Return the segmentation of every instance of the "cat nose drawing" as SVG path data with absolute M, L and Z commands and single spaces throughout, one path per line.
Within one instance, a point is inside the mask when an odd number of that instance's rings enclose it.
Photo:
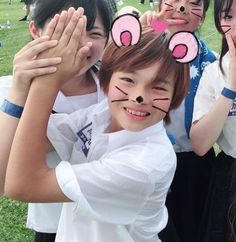
M 138 103 L 142 103 L 144 101 L 142 96 L 138 96 L 136 99 L 136 100 Z
M 179 12 L 183 12 L 181 13 L 185 12 L 185 7 L 183 6 L 181 6 L 179 10 L 181 11 Z

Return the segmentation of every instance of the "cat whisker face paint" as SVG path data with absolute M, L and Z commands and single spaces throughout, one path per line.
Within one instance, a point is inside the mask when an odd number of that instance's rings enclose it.
M 204 17 L 204 8 L 203 1 L 179 0 L 178 1 L 174 0 L 163 0 L 160 5 L 159 10 L 164 12 L 165 14 L 163 15 L 164 19 L 169 20 L 170 24 L 168 28 L 168 29 L 172 34 L 179 31 L 190 31 L 192 32 L 196 30 L 199 26 Z
M 133 130 L 134 131 L 141 130 L 154 124 L 162 120 L 166 115 L 168 113 L 172 98 L 174 85 L 173 86 L 170 76 L 168 80 L 159 80 L 157 77 L 157 73 L 160 67 L 160 63 L 158 62 L 140 70 L 129 72 L 123 72 L 121 71 L 113 73 L 110 83 L 108 94 L 110 110 L 111 110 L 113 118 L 112 123 L 112 131 L 117 131 L 123 129 Z
M 153 103 L 152 107 L 161 111 L 162 113 L 163 111 L 166 115 L 168 112 L 168 110 L 165 110 L 160 107 L 158 107 L 158 102 L 157 102 L 158 100 L 160 104 L 160 101 L 170 101 L 170 98 L 163 97 L 165 98 L 155 98 L 153 99 Z M 119 87 L 117 86 L 114 87 L 121 93 L 122 96 L 123 94 L 128 97 L 126 98 L 120 98 L 115 100 L 111 100 L 111 103 L 118 102 L 122 102 L 129 101 L 128 94 Z M 143 104 L 141 103 L 145 102 L 144 98 L 141 96 L 139 96 L 135 98 L 135 101 L 139 104 Z M 150 113 L 147 114 L 150 115 Z M 155 102 L 155 106 L 154 104 Z
M 220 27 L 222 31 L 223 34 L 230 33 L 233 39 L 235 44 L 236 44 L 236 1 L 234 0 L 231 6 L 228 6 L 226 3 L 225 5 L 220 15 L 221 15 L 220 22 Z

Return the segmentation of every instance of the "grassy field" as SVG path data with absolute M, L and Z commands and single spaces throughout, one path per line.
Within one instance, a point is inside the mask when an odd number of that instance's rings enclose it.
M 13 0 L 11 5 L 8 4 L 8 0 L 1 0 L 0 3 L 0 76 L 10 74 L 12 73 L 12 61 L 15 53 L 31 39 L 28 30 L 28 23 L 17 21 L 24 16 L 25 12 L 23 5 L 19 0 Z M 0 198 L 0 242 L 33 242 L 33 233 L 24 227 L 25 225 L 27 208 L 27 204 L 13 201 L 5 198 Z M 218 52 L 219 48 L 219 37 L 215 30 L 212 15 L 212 8 L 210 8 L 204 24 L 198 34 L 205 40 L 212 49 Z M 138 5 L 138 0 L 124 0 L 124 5 L 131 5 L 137 7 L 142 12 L 146 11 L 150 9 L 147 0 L 145 5 Z

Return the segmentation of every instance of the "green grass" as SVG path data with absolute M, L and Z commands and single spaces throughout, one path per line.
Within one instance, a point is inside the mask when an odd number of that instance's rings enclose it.
M 7 21 L 10 20 L 10 28 L 0 29 L 0 42 L 2 47 L 0 47 L 0 76 L 10 74 L 12 73 L 12 63 L 15 53 L 31 39 L 28 30 L 28 23 L 17 21 L 24 16 L 25 12 L 23 5 L 19 0 L 13 0 L 11 5 L 8 4 L 8 0 L 0 0 L 0 26 L 6 26 Z M 33 232 L 25 228 L 26 215 L 27 211 L 27 203 L 16 202 L 5 198 L 0 198 L 0 242 L 33 242 Z M 219 36 L 215 30 L 212 15 L 212 8 L 210 8 L 203 26 L 199 32 L 199 34 L 208 44 L 211 48 L 218 52 L 220 44 L 219 40 Z M 147 0 L 145 5 L 138 5 L 138 0 L 124 0 L 124 4 L 122 6 L 130 5 L 134 6 L 143 12 L 150 10 L 149 5 Z

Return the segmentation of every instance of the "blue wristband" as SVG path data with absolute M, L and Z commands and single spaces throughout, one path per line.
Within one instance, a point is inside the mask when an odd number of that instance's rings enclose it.
M 233 91 L 225 87 L 224 87 L 221 93 L 222 96 L 223 94 L 223 96 L 232 100 L 235 100 L 236 96 L 236 91 Z
M 22 114 L 24 108 L 23 107 L 10 102 L 9 101 L 5 99 L 3 103 L 2 104 L 0 109 L 5 113 L 11 116 L 18 118 L 20 118 Z

